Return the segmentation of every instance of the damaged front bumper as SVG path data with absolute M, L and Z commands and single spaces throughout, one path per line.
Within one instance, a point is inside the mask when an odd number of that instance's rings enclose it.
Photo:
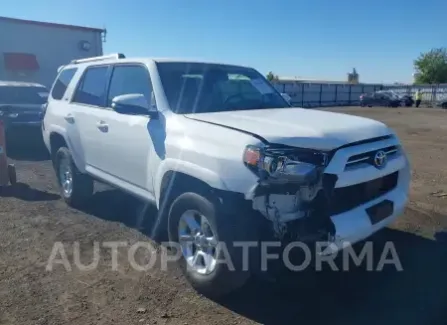
M 269 221 L 271 236 L 283 242 L 299 241 L 308 243 L 323 242 L 327 247 L 322 254 L 332 254 L 359 241 L 363 240 L 392 222 L 403 212 L 407 201 L 410 181 L 410 170 L 408 160 L 404 152 L 401 152 L 389 161 L 387 167 L 380 170 L 373 166 L 362 165 L 358 170 L 346 170 L 344 161 L 343 168 L 325 165 L 317 166 L 310 173 L 306 173 L 306 177 L 289 176 L 286 172 L 281 175 L 272 173 L 260 178 L 259 182 L 245 197 L 252 202 L 252 209 Z M 337 155 L 346 154 L 347 158 L 363 148 L 347 149 Z M 334 159 L 337 164 L 341 159 Z M 292 165 L 297 163 L 291 160 Z

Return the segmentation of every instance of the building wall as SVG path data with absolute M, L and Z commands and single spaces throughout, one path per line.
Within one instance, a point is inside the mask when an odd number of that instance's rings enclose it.
M 34 24 L 8 21 L 0 19 L 0 80 L 7 80 L 37 82 L 50 87 L 53 81 L 56 76 L 58 67 L 65 64 L 74 59 L 102 55 L 102 39 L 100 31 L 88 30 L 50 26 L 45 26 Z M 19 73 L 5 69 L 3 52 L 28 53 L 36 55 L 39 66 L 39 70 Z M 83 51 L 80 47 L 79 41 L 90 41 L 91 47 L 89 51 Z

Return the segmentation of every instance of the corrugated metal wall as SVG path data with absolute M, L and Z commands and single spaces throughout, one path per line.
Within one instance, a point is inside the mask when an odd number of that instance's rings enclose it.
M 102 55 L 102 39 L 101 32 L 91 30 L 73 29 L 38 25 L 34 24 L 14 22 L 0 19 L 0 80 L 7 80 L 37 82 L 50 87 L 57 73 L 57 68 L 62 65 L 66 64 L 73 59 Z M 39 66 L 39 70 L 33 71 L 12 71 L 5 69 L 3 54 L 6 52 L 30 53 L 36 55 Z M 87 52 L 82 50 L 79 44 L 82 41 L 88 41 L 91 45 L 91 49 Z

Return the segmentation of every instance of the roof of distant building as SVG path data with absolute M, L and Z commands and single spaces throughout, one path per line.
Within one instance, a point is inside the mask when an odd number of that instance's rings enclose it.
M 333 80 L 325 80 L 311 79 L 307 79 L 296 77 L 278 77 L 278 80 L 282 82 L 288 82 L 307 83 L 319 83 L 338 84 L 345 84 L 349 83 L 347 81 Z
M 19 23 L 26 24 L 42 26 L 51 27 L 62 28 L 74 30 L 81 30 L 88 31 L 103 32 L 106 30 L 104 29 L 89 27 L 80 26 L 65 24 L 46 22 L 37 21 L 21 19 L 17 18 L 6 17 L 0 16 L 0 21 L 6 21 Z

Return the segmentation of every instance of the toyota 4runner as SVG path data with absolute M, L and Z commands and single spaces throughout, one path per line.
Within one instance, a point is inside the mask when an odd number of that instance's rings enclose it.
M 408 197 L 410 178 L 408 159 L 396 135 L 384 124 L 370 119 L 325 111 L 293 108 L 261 74 L 254 69 L 240 66 L 169 59 L 130 58 L 118 54 L 73 61 L 60 69 L 50 94 L 42 126 L 44 141 L 51 154 L 63 197 L 68 204 L 76 207 L 84 203 L 93 192 L 93 180 L 106 182 L 158 207 L 157 225 L 160 231 L 166 230 L 170 241 L 180 244 L 182 256 L 180 262 L 187 278 L 196 289 L 206 294 L 219 295 L 227 293 L 242 285 L 252 272 L 242 268 L 241 249 L 230 243 L 276 238 L 281 242 L 299 241 L 310 242 L 322 241 L 331 243 L 329 254 L 342 249 L 347 242 L 351 244 L 363 240 L 390 223 L 402 213 Z M 232 259 L 232 269 L 219 259 L 227 253 Z M 217 249 L 220 243 L 226 243 L 227 250 Z

